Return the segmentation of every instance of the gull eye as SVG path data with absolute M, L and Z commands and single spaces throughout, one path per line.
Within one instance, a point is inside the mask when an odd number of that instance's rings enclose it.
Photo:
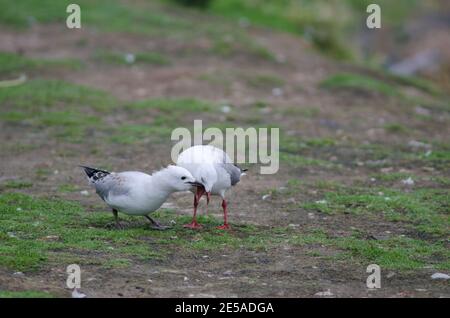
M 185 180 L 186 178 L 186 176 L 184 176 L 180 178 L 182 179 L 180 180 Z

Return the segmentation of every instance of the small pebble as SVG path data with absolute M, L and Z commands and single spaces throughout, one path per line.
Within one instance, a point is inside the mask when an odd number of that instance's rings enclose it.
M 224 113 L 230 113 L 231 109 L 231 107 L 227 105 L 223 105 L 221 108 L 221 111 Z
M 386 275 L 387 278 L 391 278 L 396 275 L 395 274 L 394 272 L 390 272 Z
M 415 108 L 415 112 L 420 115 L 427 116 L 431 115 L 430 114 L 430 110 L 427 109 L 420 106 L 416 106 Z
M 333 292 L 332 294 L 329 288 L 327 291 L 319 292 L 316 293 L 315 296 L 326 297 L 334 296 Z
M 280 88 L 273 88 L 272 91 L 272 95 L 276 97 L 279 97 L 283 95 L 283 90 Z
M 414 181 L 410 176 L 409 178 L 402 180 L 402 183 L 406 185 L 410 186 L 414 185 Z
M 124 56 L 124 58 L 126 63 L 130 64 L 134 63 L 136 59 L 134 54 L 128 53 Z
M 433 273 L 435 274 L 431 275 L 431 278 L 435 280 L 435 279 L 439 279 L 448 280 L 450 277 L 449 275 L 442 273 Z
M 75 288 L 72 293 L 71 296 L 72 294 L 72 298 L 86 298 L 87 296 L 83 293 L 77 292 L 79 291 Z

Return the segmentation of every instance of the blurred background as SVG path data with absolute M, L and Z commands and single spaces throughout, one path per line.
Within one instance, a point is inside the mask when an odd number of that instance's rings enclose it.
M 0 0 L 0 278 L 4 291 L 46 291 L 35 295 L 64 295 L 65 269 L 60 264 L 80 263 L 86 276 L 97 280 L 83 282 L 86 294 L 97 296 L 187 296 L 258 297 L 273 296 L 310 297 L 331 293 L 338 296 L 372 297 L 365 287 L 367 264 L 377 263 L 388 276 L 375 296 L 396 297 L 448 297 L 448 286 L 429 279 L 437 271 L 449 271 L 450 103 L 450 1 L 442 0 L 75 0 Z M 249 173 L 229 195 L 230 220 L 235 232 L 219 235 L 211 228 L 222 219 L 218 202 L 210 204 L 210 217 L 201 217 L 207 229 L 196 234 L 180 226 L 190 220 L 192 196 L 174 195 L 157 215 L 164 223 L 179 224 L 165 232 L 149 231 L 144 221 L 126 219 L 132 226 L 121 233 L 105 229 L 112 217 L 86 181 L 79 163 L 113 171 L 138 170 L 150 172 L 170 163 L 171 133 L 175 127 L 192 128 L 194 119 L 203 119 L 203 127 L 280 127 L 280 171 L 274 175 L 259 175 L 259 165 L 248 165 Z M 66 6 L 73 1 L 81 6 L 81 29 L 66 28 Z M 381 6 L 381 29 L 366 29 L 367 5 L 374 1 Z M 20 270 L 25 276 L 10 274 Z
M 254 26 L 288 32 L 303 39 L 320 52 L 336 59 L 360 63 L 374 67 L 381 67 L 400 75 L 421 75 L 439 82 L 444 85 L 448 85 L 449 61 L 449 38 L 450 10 L 448 1 L 442 0 L 421 1 L 411 0 L 388 1 L 382 0 L 377 2 L 382 8 L 382 30 L 370 30 L 364 25 L 367 17 L 366 8 L 372 1 L 360 0 L 329 1 L 289 0 L 272 1 L 252 0 L 179 0 L 141 1 L 113 1 L 109 6 L 107 1 L 77 1 L 83 9 L 83 25 L 92 28 L 98 28 L 104 31 L 128 31 L 146 34 L 159 32 L 170 36 L 168 28 L 177 28 L 175 20 L 179 20 L 178 27 L 189 18 L 182 15 L 191 14 L 180 10 L 177 6 L 200 11 L 195 13 L 213 20 L 215 16 L 233 21 L 236 28 L 245 28 Z M 39 2 L 25 0 L 14 3 L 4 0 L 1 5 L 0 21 L 4 27 L 24 28 L 46 23 L 63 23 L 66 17 L 61 15 L 69 2 L 48 0 Z M 191 20 L 189 28 L 192 34 L 206 32 L 199 21 Z M 137 10 L 127 7 L 131 2 L 133 7 L 140 6 L 142 10 Z M 215 33 L 213 29 L 207 33 Z

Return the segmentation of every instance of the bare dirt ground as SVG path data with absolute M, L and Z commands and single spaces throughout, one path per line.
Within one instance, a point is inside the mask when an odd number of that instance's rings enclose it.
M 25 32 L 4 29 L 0 31 L 0 50 L 22 54 L 27 57 L 44 59 L 73 58 L 83 60 L 87 65 L 80 70 L 52 69 L 30 73 L 31 78 L 57 79 L 103 90 L 116 97 L 120 104 L 149 98 L 190 97 L 231 105 L 231 113 L 198 113 L 182 122 L 190 129 L 194 118 L 235 126 L 257 120 L 259 125 L 273 124 L 281 127 L 284 133 L 295 138 L 330 138 L 357 147 L 335 147 L 328 151 L 312 150 L 312 156 L 338 164 L 339 169 L 307 164 L 299 167 L 282 160 L 279 173 L 272 175 L 260 175 L 258 165 L 251 166 L 248 174 L 229 195 L 231 223 L 238 229 L 240 224 L 250 224 L 265 228 L 289 227 L 300 233 L 320 228 L 337 237 L 349 236 L 355 228 L 369 236 L 396 235 L 414 235 L 405 223 L 387 221 L 381 217 L 340 213 L 330 215 L 301 208 L 300 203 L 321 199 L 323 193 L 314 187 L 285 195 L 272 195 L 263 200 L 262 195 L 286 188 L 288 180 L 297 179 L 310 184 L 323 181 L 349 185 L 359 182 L 370 185 L 369 177 L 375 171 L 366 164 L 373 158 L 359 150 L 360 145 L 375 143 L 394 148 L 414 140 L 430 140 L 446 143 L 450 134 L 449 113 L 433 109 L 427 122 L 413 115 L 416 107 L 378 93 L 344 92 L 322 89 L 318 83 L 336 72 L 371 73 L 344 63 L 337 63 L 321 56 L 305 42 L 293 36 L 255 28 L 248 29 L 248 33 L 276 56 L 273 61 L 245 51 L 223 56 L 210 53 L 211 39 L 199 37 L 187 42 L 165 37 L 98 32 L 87 28 L 69 32 L 59 25 L 33 26 Z M 391 270 L 382 272 L 382 289 L 370 290 L 366 288 L 366 264 L 340 259 L 330 260 L 340 249 L 320 244 L 298 246 L 281 242 L 276 248 L 260 251 L 244 248 L 202 251 L 170 247 L 166 258 L 148 261 L 134 261 L 130 267 L 106 269 L 95 265 L 83 265 L 82 291 L 90 297 L 312 297 L 318 292 L 329 290 L 337 297 L 450 297 L 448 283 L 430 280 L 430 276 L 436 270 L 425 268 L 411 272 Z M 79 143 L 69 143 L 50 136 L 46 128 L 36 130 L 22 125 L 2 124 L 1 179 L 28 179 L 33 185 L 20 191 L 28 194 L 81 202 L 87 213 L 107 209 L 88 185 L 77 164 L 105 165 L 115 171 L 128 170 L 151 171 L 169 163 L 171 144 L 146 142 L 125 145 L 99 142 L 95 134 Z M 57 296 L 67 297 L 65 266 L 48 266 L 38 271 L 15 277 L 7 268 L 0 271 L 0 286 L 7 290 L 45 290 Z M 171 59 L 170 65 L 118 65 L 99 62 L 91 58 L 98 49 L 136 52 L 154 49 Z M 423 176 L 449 175 L 447 170 L 425 169 L 421 164 L 402 167 L 401 161 L 392 162 L 391 169 Z M 126 108 L 119 107 L 111 114 L 105 115 L 104 121 L 109 125 L 141 123 L 146 120 L 130 116 Z M 179 215 L 190 215 L 192 197 L 185 193 L 174 195 L 165 206 L 174 209 Z M 282 79 L 282 95 L 273 93 L 274 84 L 251 82 L 262 74 Z M 391 134 L 381 127 L 386 123 L 397 123 L 410 128 L 406 134 Z M 218 219 L 222 217 L 218 199 L 214 199 L 209 212 Z M 78 186 L 78 191 L 58 192 L 60 184 L 72 184 Z M 408 88 L 407 94 L 421 97 L 424 93 L 414 88 Z M 35 173 L 38 169 L 51 171 L 43 178 Z M 32 146 L 22 149 L 15 148 L 18 142 Z M 260 100 L 265 102 L 263 109 L 254 107 Z M 80 190 L 89 190 L 89 196 L 80 195 Z M 93 251 L 92 258 L 103 256 Z

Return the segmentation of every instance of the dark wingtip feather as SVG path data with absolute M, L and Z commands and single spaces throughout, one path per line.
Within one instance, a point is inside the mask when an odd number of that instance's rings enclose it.
M 107 171 L 94 168 L 89 167 L 87 166 L 79 165 L 79 167 L 83 168 L 86 174 L 89 178 L 92 178 L 99 172 L 103 174 L 109 174 L 109 172 Z

